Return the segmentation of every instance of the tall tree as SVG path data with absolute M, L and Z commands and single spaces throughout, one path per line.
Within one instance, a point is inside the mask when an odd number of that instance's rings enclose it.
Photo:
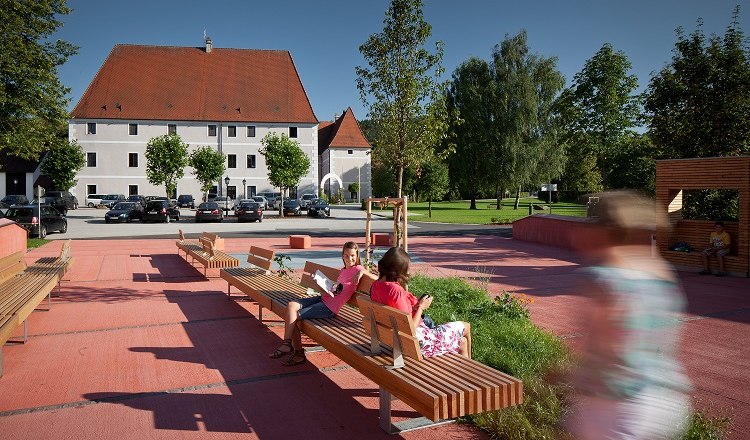
M 268 179 L 271 184 L 281 189 L 281 201 L 279 205 L 280 214 L 283 218 L 283 203 L 284 191 L 291 187 L 297 186 L 301 178 L 309 172 L 310 166 L 310 159 L 300 148 L 298 143 L 289 139 L 287 135 L 283 134 L 280 136 L 274 133 L 268 133 L 262 140 L 263 147 L 259 151 L 265 158 L 268 169 Z
M 562 93 L 555 104 L 556 111 L 561 115 L 563 137 L 569 150 L 568 154 L 577 160 L 569 160 L 563 180 L 571 187 L 585 187 L 584 190 L 597 190 L 599 187 L 586 187 L 600 179 L 589 179 L 584 183 L 571 181 L 576 177 L 586 177 L 591 170 L 580 170 L 593 162 L 586 157 L 593 157 L 603 186 L 607 188 L 619 187 L 609 178 L 611 173 L 621 174 L 628 171 L 618 169 L 621 164 L 612 159 L 620 156 L 619 151 L 631 137 L 642 116 L 640 96 L 635 93 L 638 86 L 636 76 L 628 73 L 632 66 L 624 52 L 614 50 L 611 44 L 605 43 L 574 77 L 573 85 Z
M 210 147 L 206 146 L 202 146 L 190 153 L 188 163 L 193 169 L 192 173 L 201 186 L 201 190 L 204 195 L 203 200 L 207 201 L 207 194 L 215 182 L 219 181 L 224 173 L 225 169 L 225 162 L 226 156 L 221 152 L 217 151 Z
M 714 35 L 707 39 L 702 30 L 702 21 L 691 35 L 685 35 L 682 29 L 678 29 L 672 61 L 657 74 L 652 77 L 645 95 L 645 107 L 649 117 L 649 133 L 654 143 L 663 150 L 662 158 L 681 158 L 742 155 L 750 154 L 750 51 L 739 23 L 739 6 L 734 13 L 732 22 L 722 37 Z
M 453 73 L 447 99 L 448 111 L 457 113 L 459 118 L 453 119 L 449 125 L 449 134 L 456 139 L 455 154 L 451 155 L 448 162 L 450 174 L 453 180 L 470 199 L 470 209 L 476 209 L 476 200 L 482 190 L 488 186 L 494 172 L 487 158 L 493 142 L 492 131 L 494 87 L 492 69 L 487 62 L 478 58 L 471 58 L 459 66 Z
M 518 208 L 522 186 L 547 182 L 561 173 L 564 162 L 564 154 L 557 142 L 552 107 L 555 98 L 564 85 L 564 78 L 556 67 L 557 60 L 530 53 L 527 43 L 527 33 L 523 30 L 514 36 L 508 37 L 493 49 L 493 63 L 495 80 L 494 95 L 494 151 L 491 156 L 496 178 L 495 183 L 499 190 L 513 186 L 517 189 L 514 209 Z M 498 198 L 498 210 L 501 203 Z M 499 197 L 503 191 L 498 191 Z
M 359 49 L 370 67 L 356 67 L 358 89 L 362 100 L 369 110 L 368 116 L 375 126 L 376 138 L 371 140 L 377 145 L 383 164 L 397 170 L 397 197 L 402 196 L 404 170 L 409 167 L 415 167 L 431 158 L 437 145 L 445 134 L 448 120 L 443 92 L 445 87 L 439 79 L 444 70 L 441 65 L 443 54 L 442 42 L 436 42 L 434 53 L 424 47 L 432 32 L 431 26 L 423 19 L 422 0 L 392 0 L 385 17 L 383 31 L 372 35 Z
M 41 164 L 41 171 L 51 179 L 56 190 L 68 190 L 77 184 L 77 180 L 75 178 L 77 174 L 85 165 L 85 155 L 81 147 L 74 141 L 70 142 L 66 139 L 58 142 L 45 156 Z
M 54 145 L 56 133 L 66 125 L 68 117 L 66 93 L 70 90 L 62 85 L 57 77 L 57 67 L 65 63 L 68 58 L 77 52 L 77 47 L 63 40 L 49 41 L 50 36 L 63 24 L 56 17 L 70 13 L 65 0 L 3 0 L 0 9 L 0 86 L 0 150 L 7 150 L 8 154 L 35 161 L 41 153 Z
M 432 201 L 440 200 L 449 191 L 450 180 L 449 176 L 448 165 L 442 160 L 436 158 L 423 164 L 420 168 L 417 174 L 417 179 L 415 186 L 422 200 L 426 199 L 428 202 L 428 218 L 432 215 L 431 205 Z
M 147 160 L 146 175 L 149 182 L 154 185 L 164 185 L 167 197 L 171 198 L 175 197 L 177 181 L 184 176 L 184 169 L 188 164 L 188 145 L 184 143 L 179 135 L 175 134 L 169 134 L 150 139 L 147 145 L 145 155 Z

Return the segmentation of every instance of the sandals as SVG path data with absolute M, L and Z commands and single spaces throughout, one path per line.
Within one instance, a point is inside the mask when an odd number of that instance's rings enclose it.
M 287 359 L 282 365 L 287 366 L 293 366 L 301 364 L 306 362 L 306 358 L 305 354 L 304 349 L 299 350 L 295 350 Z
M 269 355 L 270 358 L 278 358 L 292 354 L 295 352 L 290 339 L 285 339 L 277 350 Z M 288 350 L 282 350 L 281 351 L 282 347 L 288 347 Z

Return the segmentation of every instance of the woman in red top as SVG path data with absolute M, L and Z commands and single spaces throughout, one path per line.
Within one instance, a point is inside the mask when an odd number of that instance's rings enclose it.
M 334 317 L 354 293 L 362 276 L 367 276 L 373 279 L 377 278 L 364 268 L 361 263 L 357 244 L 351 241 L 344 244 L 342 251 L 342 258 L 344 266 L 337 279 L 334 296 L 327 295 L 306 297 L 290 301 L 287 306 L 287 311 L 285 319 L 285 339 L 277 350 L 268 356 L 272 358 L 288 357 L 282 365 L 291 366 L 305 362 L 306 358 L 301 343 L 301 334 L 297 324 L 298 319 L 321 319 Z
M 429 328 L 422 320 L 423 311 L 430 307 L 432 300 L 432 296 L 426 295 L 418 299 L 411 293 L 406 290 L 408 279 L 410 257 L 400 246 L 389 249 L 379 262 L 378 267 L 380 278 L 372 284 L 371 297 L 373 301 L 390 306 L 411 314 L 417 324 L 416 335 L 423 355 L 427 357 L 448 353 L 458 353 L 469 358 L 471 352 L 470 323 L 458 321 Z

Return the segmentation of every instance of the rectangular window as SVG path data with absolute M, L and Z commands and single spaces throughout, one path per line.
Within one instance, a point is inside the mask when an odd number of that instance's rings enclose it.
M 349 149 L 351 150 L 347 150 L 349 151 L 347 152 L 349 155 L 353 155 L 353 150 Z
M 247 190 L 248 197 L 252 197 L 256 195 L 257 195 L 257 191 L 256 186 L 249 186 L 248 185 Z
M 289 127 L 289 138 L 297 138 L 298 136 L 298 127 Z
M 87 184 L 87 195 L 97 194 L 97 185 L 93 184 L 89 184 L 88 186 Z
M 236 168 L 237 166 L 236 155 L 234 154 L 230 154 L 226 157 L 228 157 L 228 168 Z
M 128 156 L 128 161 L 129 167 L 138 167 L 138 153 L 129 153 Z
M 235 126 L 228 126 L 228 137 L 236 137 L 237 135 L 237 130 L 236 132 L 237 127 Z
M 87 158 L 87 167 L 96 167 L 97 165 L 97 153 L 95 152 L 87 152 L 86 156 Z
M 129 135 L 137 135 L 138 133 L 138 124 L 131 123 L 130 125 L 129 123 Z
M 128 188 L 128 194 L 131 195 L 135 195 L 139 194 L 138 189 L 138 185 L 129 185 Z
M 213 137 L 217 136 L 217 126 L 212 124 L 210 125 L 208 125 L 208 136 Z
M 254 126 L 247 126 L 247 137 L 256 137 L 256 127 Z
M 236 199 L 237 197 L 237 191 L 236 186 L 228 186 L 227 189 L 227 197 L 230 199 Z
M 97 130 L 97 124 L 95 123 L 87 123 L 87 134 L 91 134 L 92 135 L 96 134 Z
M 177 134 L 177 125 L 175 124 L 168 124 L 168 133 L 169 135 L 173 135 Z
M 248 154 L 250 155 L 247 155 L 247 168 L 256 168 L 256 155 L 252 154 Z

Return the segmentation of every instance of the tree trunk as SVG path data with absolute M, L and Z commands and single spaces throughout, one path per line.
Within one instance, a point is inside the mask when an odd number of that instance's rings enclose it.
M 496 202 L 497 202 L 496 206 L 496 210 L 500 210 L 502 206 L 502 188 L 498 186 L 497 190 L 496 191 Z
M 475 210 L 477 209 L 476 204 L 476 195 L 472 195 L 470 201 L 470 208 L 471 210 Z
M 284 216 L 283 209 L 284 193 L 284 189 L 280 187 L 280 196 L 279 211 L 279 215 L 282 219 Z
M 517 210 L 519 206 L 520 201 L 521 187 L 519 186 L 517 190 L 514 206 L 514 210 Z
M 433 217 L 431 215 L 431 199 L 429 199 L 428 202 L 428 216 L 429 218 Z

